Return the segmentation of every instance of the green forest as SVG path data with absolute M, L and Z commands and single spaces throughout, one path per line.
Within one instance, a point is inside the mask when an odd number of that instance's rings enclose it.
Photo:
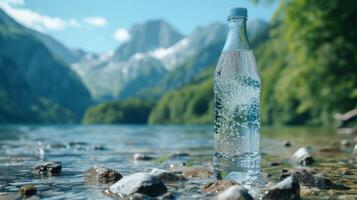
M 298 125 L 327 125 L 332 122 L 334 113 L 342 113 L 357 107 L 357 52 L 356 48 L 357 40 L 355 28 L 357 24 L 357 5 L 353 0 L 341 1 L 329 0 L 323 1 L 293 0 L 291 1 L 280 1 L 280 5 L 270 23 L 269 34 L 267 38 L 260 38 L 259 43 L 254 46 L 255 53 L 262 80 L 261 115 L 263 124 Z M 187 84 L 168 90 L 157 102 L 148 104 L 143 100 L 137 100 L 133 104 L 131 100 L 99 104 L 86 111 L 83 123 L 130 123 L 129 116 L 140 116 L 140 122 L 155 124 L 197 124 L 212 123 L 213 117 L 213 93 L 212 88 L 214 67 L 218 59 L 212 59 L 211 63 L 206 63 Z M 219 54 L 211 54 L 218 58 Z

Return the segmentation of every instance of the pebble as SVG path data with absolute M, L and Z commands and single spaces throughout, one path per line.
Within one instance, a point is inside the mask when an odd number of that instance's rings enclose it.
M 96 144 L 93 148 L 93 150 L 94 150 L 100 151 L 107 150 L 104 146 L 105 145 L 100 144 Z
M 88 143 L 77 141 L 71 141 L 70 143 L 69 141 L 69 146 L 86 146 L 87 144 Z
M 354 147 L 353 152 L 353 154 L 356 158 L 357 156 L 357 143 Z
M 284 147 L 290 147 L 291 145 L 292 144 L 288 141 L 284 141 L 283 144 Z
M 233 185 L 235 186 L 232 186 L 220 193 L 213 199 L 218 200 L 253 200 L 252 196 L 249 194 L 247 189 L 243 187 L 238 185 Z
M 347 167 L 343 167 L 338 169 L 341 175 L 353 175 L 353 172 Z
M 110 191 L 117 194 L 127 195 L 131 195 L 137 193 L 139 193 L 154 197 L 158 196 L 167 192 L 167 189 L 160 179 L 155 176 L 151 175 L 147 173 L 139 172 L 141 173 L 137 173 L 126 176 L 121 179 L 113 185 L 110 187 Z
M 346 139 L 344 139 L 340 141 L 340 146 L 343 148 L 351 146 L 351 142 Z
M 204 168 L 198 168 L 192 167 L 190 168 L 186 168 L 184 169 L 182 174 L 184 177 L 191 178 L 207 178 L 213 175 L 212 171 L 208 169 Z
M 299 149 L 292 155 L 291 162 L 295 165 L 299 165 L 304 166 L 311 165 L 314 161 L 313 157 L 310 154 L 307 148 L 303 147 Z
M 33 168 L 33 174 L 38 175 L 50 176 L 55 175 L 59 175 L 61 172 L 62 167 L 60 162 L 44 162 L 37 165 Z
M 20 190 L 21 195 L 24 196 L 28 197 L 31 196 L 36 195 L 37 191 L 36 187 L 32 185 L 25 185 L 21 187 Z
M 88 181 L 91 183 L 103 183 L 105 184 L 110 183 L 114 183 L 121 179 L 122 177 L 122 175 L 116 171 L 111 169 L 100 166 L 94 166 L 84 172 L 87 182 Z
M 133 160 L 138 161 L 146 161 L 154 159 L 153 157 L 148 156 L 144 154 L 139 153 L 135 153 L 133 156 Z
M 174 153 L 169 157 L 175 158 L 180 157 L 186 157 L 191 155 L 185 152 L 176 152 Z
M 231 180 L 217 180 L 219 181 L 210 182 L 205 185 L 203 189 L 204 192 L 217 193 L 221 192 L 225 190 L 234 185 L 235 185 L 239 184 L 235 181 Z
M 272 167 L 273 166 L 278 166 L 282 164 L 281 162 L 270 162 L 268 165 Z
M 53 144 L 48 145 L 49 148 L 53 148 L 57 149 L 62 148 L 66 148 L 67 146 L 63 144 L 57 143 Z
M 293 176 L 289 176 L 282 181 L 271 187 L 264 195 L 262 199 L 265 200 L 299 200 L 300 198 L 300 186 L 298 180 Z

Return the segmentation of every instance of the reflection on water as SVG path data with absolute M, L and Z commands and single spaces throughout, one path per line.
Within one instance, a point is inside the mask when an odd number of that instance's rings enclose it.
M 142 170 L 147 167 L 169 168 L 170 165 L 178 165 L 184 162 L 188 165 L 211 167 L 211 161 L 213 153 L 213 127 L 209 126 L 106 126 L 0 126 L 0 197 L 17 198 L 19 186 L 30 183 L 35 184 L 39 191 L 38 196 L 42 198 L 57 199 L 63 198 L 78 199 L 89 197 L 93 199 L 108 198 L 101 192 L 101 188 L 86 184 L 82 172 L 94 165 L 101 165 L 115 169 L 124 175 Z M 290 156 L 299 146 L 311 146 L 315 152 L 322 147 L 336 143 L 340 138 L 327 129 L 311 128 L 263 128 L 261 146 L 263 154 L 263 171 L 274 172 L 273 167 L 268 167 L 268 163 L 275 160 L 287 163 Z M 33 177 L 31 170 L 34 165 L 43 160 L 60 161 L 62 164 L 62 174 L 56 177 L 40 178 Z M 200 189 L 209 179 L 192 180 L 180 189 L 181 197 L 200 198 Z M 135 162 L 131 160 L 133 153 L 142 152 L 160 159 L 145 162 Z M 186 157 L 179 157 L 167 160 L 161 158 L 176 152 L 188 152 L 191 156 Z M 288 140 L 292 143 L 292 147 L 288 148 L 282 146 L 283 140 Z M 317 154 L 322 156 L 325 154 Z

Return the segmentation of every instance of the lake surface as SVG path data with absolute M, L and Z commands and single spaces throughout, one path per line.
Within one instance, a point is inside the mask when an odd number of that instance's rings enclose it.
M 105 125 L 101 126 L 0 126 L 0 199 L 13 199 L 20 198 L 18 191 L 22 185 L 33 184 L 39 189 L 36 198 L 53 199 L 112 199 L 102 192 L 106 186 L 95 186 L 86 182 L 82 172 L 95 165 L 100 165 L 117 170 L 124 176 L 151 167 L 169 169 L 174 166 L 182 166 L 182 162 L 187 166 L 211 168 L 213 151 L 213 127 L 207 126 L 116 126 Z M 351 159 L 352 145 L 340 148 L 340 140 L 345 138 L 352 143 L 357 139 L 352 136 L 342 136 L 335 134 L 334 130 L 321 128 L 262 128 L 261 148 L 263 155 L 263 172 L 271 174 L 269 181 L 276 182 L 279 178 L 281 169 L 290 169 L 289 158 L 299 147 L 310 146 L 316 161 L 313 167 L 323 172 L 335 183 L 343 184 L 351 188 L 350 190 L 323 190 L 311 189 L 303 198 L 308 199 L 328 199 L 332 197 L 344 199 L 357 199 L 357 163 Z M 202 186 L 214 178 L 197 178 L 168 189 L 173 192 L 178 199 L 199 199 L 210 198 L 202 192 Z M 62 162 L 62 172 L 60 176 L 41 178 L 32 175 L 32 167 L 43 160 L 58 161 Z M 144 153 L 157 159 L 150 161 L 132 161 L 133 153 Z M 177 152 L 187 152 L 190 156 L 168 158 L 167 156 Z M 340 175 L 339 170 L 344 167 L 349 169 L 351 175 Z M 292 143 L 292 147 L 284 147 L 283 143 L 286 139 Z M 270 162 L 280 162 L 283 164 L 276 166 L 271 166 Z

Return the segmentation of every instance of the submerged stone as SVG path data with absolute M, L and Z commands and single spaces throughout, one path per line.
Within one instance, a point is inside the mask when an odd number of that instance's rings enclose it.
M 92 183 L 103 183 L 105 184 L 110 183 L 114 183 L 121 179 L 122 177 L 122 175 L 116 171 L 111 169 L 100 166 L 94 166 L 84 172 L 84 174 L 86 178 L 86 180 Z
M 110 191 L 114 193 L 125 195 L 131 195 L 137 193 L 139 193 L 147 195 L 153 197 L 159 196 L 160 195 L 166 193 L 167 189 L 160 179 L 155 176 L 148 174 L 149 173 L 139 172 L 141 173 L 136 173 L 125 177 L 121 179 L 113 185 L 110 187 Z
M 44 162 L 37 165 L 33 168 L 33 174 L 36 175 L 46 176 L 59 175 L 61 172 L 62 167 L 60 162 Z
M 25 185 L 21 187 L 20 190 L 21 195 L 24 196 L 28 197 L 31 196 L 36 195 L 37 191 L 36 187 L 32 185 Z
M 184 177 L 193 178 L 207 178 L 213 175 L 212 171 L 208 169 L 204 168 L 195 168 L 191 167 L 193 168 L 186 168 L 184 169 L 182 174 Z
M 217 193 L 221 192 L 225 190 L 234 185 L 235 185 L 239 184 L 235 181 L 231 180 L 217 180 L 219 181 L 210 182 L 205 185 L 203 189 L 204 192 Z
M 293 176 L 289 176 L 282 181 L 273 186 L 267 191 L 266 192 L 262 199 L 265 200 L 299 200 L 300 198 L 300 186 L 298 180 Z
M 138 161 L 146 161 L 154 159 L 153 157 L 148 156 L 144 154 L 139 153 L 135 153 L 133 156 L 133 160 Z

